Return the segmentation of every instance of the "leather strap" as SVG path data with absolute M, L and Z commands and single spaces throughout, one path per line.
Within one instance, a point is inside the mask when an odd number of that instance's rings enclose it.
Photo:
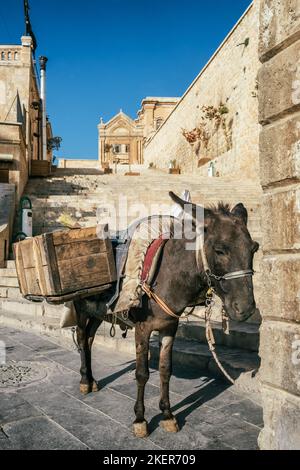
M 175 314 L 161 298 L 154 293 L 150 286 L 145 283 L 141 285 L 142 289 L 146 294 L 149 298 L 149 299 L 153 299 L 162 309 L 162 310 L 170 316 L 177 319 L 178 320 L 180 319 L 180 315 Z

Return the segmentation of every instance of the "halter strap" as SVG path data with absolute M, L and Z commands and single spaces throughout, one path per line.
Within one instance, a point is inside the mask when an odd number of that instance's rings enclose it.
M 196 238 L 196 258 L 198 270 L 200 271 L 200 256 L 202 261 L 203 269 L 207 278 L 209 286 L 211 286 L 211 279 L 214 279 L 218 281 L 224 281 L 236 279 L 255 275 L 253 270 L 242 270 L 228 273 L 221 276 L 218 276 L 211 272 L 208 263 L 204 247 L 204 240 L 202 232 L 198 231 Z

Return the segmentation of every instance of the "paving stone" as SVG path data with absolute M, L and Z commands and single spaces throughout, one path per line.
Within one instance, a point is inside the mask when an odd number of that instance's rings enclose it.
M 29 403 L 16 393 L 6 393 L 0 392 L 0 423 L 2 427 L 6 424 L 12 422 L 18 421 L 27 418 L 41 415 L 41 411 Z
M 111 384 L 110 387 L 111 388 L 122 394 L 135 400 L 136 398 L 136 394 L 137 386 L 135 381 L 133 381 L 133 382 L 125 384 L 118 384 L 120 385 Z M 159 399 L 160 393 L 159 388 L 148 383 L 145 388 L 145 401 L 153 399 L 155 397 L 158 401 Z
M 234 449 L 239 450 L 259 450 L 258 445 L 258 434 L 259 430 L 255 426 L 245 423 L 239 424 L 237 421 L 236 426 L 232 421 L 229 426 L 227 426 L 226 430 L 220 439 L 223 444 L 230 446 Z
M 150 449 L 157 448 L 150 443 L 146 444 L 132 436 L 131 430 L 104 414 L 80 400 L 75 399 L 72 396 L 52 388 L 47 394 L 47 400 L 42 395 L 38 402 L 40 407 L 44 413 L 70 433 L 86 444 L 90 449 L 105 449 L 109 450 L 118 449 L 122 450 L 131 449 L 139 449 L 143 448 Z
M 35 417 L 8 424 L 3 427 L 3 430 L 8 437 L 8 440 L 1 440 L 0 443 L 5 448 L 19 450 L 84 450 L 89 448 L 75 437 L 61 427 L 54 423 L 46 417 Z
M 262 408 L 258 406 L 250 400 L 244 400 L 229 404 L 219 409 L 220 412 L 225 411 L 227 415 L 231 416 L 236 417 L 244 421 L 257 426 L 261 428 L 263 427 L 263 412 Z

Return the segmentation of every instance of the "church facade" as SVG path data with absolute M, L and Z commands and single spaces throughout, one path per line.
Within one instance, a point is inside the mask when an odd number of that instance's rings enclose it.
M 180 98 L 147 97 L 142 102 L 141 110 L 137 112 L 138 118 L 134 119 L 125 114 L 122 110 L 110 120 L 105 123 L 101 120 L 98 126 L 98 143 L 99 161 L 101 165 L 117 163 L 124 164 L 143 164 L 144 160 L 144 145 L 155 133 L 164 122 L 176 105 Z

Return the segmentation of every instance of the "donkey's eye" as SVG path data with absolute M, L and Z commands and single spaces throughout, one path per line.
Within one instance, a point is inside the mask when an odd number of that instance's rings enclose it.
M 218 256 L 222 256 L 226 255 L 225 251 L 223 249 L 219 248 L 215 248 L 215 252 Z

